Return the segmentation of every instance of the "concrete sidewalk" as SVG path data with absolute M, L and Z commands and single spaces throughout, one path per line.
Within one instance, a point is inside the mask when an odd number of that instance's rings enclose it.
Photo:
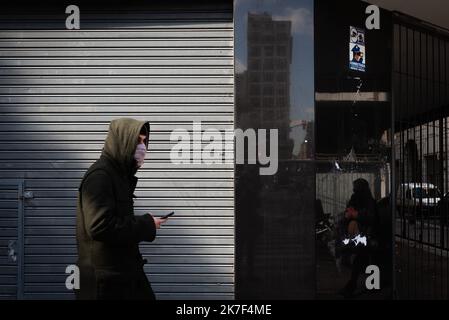
M 344 297 L 339 292 L 346 284 L 350 278 L 351 268 L 342 265 L 341 272 L 338 271 L 334 258 L 330 254 L 325 248 L 317 248 L 317 272 L 316 276 L 317 280 L 317 287 L 316 298 L 323 300 L 344 300 Z M 390 286 L 379 290 L 367 290 L 365 286 L 365 276 L 361 275 L 359 279 L 357 289 L 354 294 L 355 295 L 349 299 L 354 300 L 383 300 L 390 299 L 392 295 Z
M 417 242 L 409 242 L 401 241 L 396 243 L 396 279 L 398 299 L 442 299 L 446 300 L 449 299 L 449 266 L 447 253 L 442 255 L 441 249 L 434 248 L 430 249 Z

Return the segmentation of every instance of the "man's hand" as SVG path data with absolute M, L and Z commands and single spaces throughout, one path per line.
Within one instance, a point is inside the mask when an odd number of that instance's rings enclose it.
M 153 216 L 154 222 L 157 230 L 158 229 L 162 226 L 160 225 L 164 223 L 168 220 L 167 219 L 163 219 L 156 217 Z

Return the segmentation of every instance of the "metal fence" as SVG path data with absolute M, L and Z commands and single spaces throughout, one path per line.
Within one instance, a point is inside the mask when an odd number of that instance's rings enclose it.
M 396 214 L 394 223 L 396 239 L 396 277 L 397 297 L 401 299 L 448 299 L 449 283 L 448 278 L 449 272 L 448 255 L 449 250 L 448 233 L 448 194 L 449 188 L 448 163 L 449 69 L 449 33 L 403 16 L 396 15 L 393 32 L 393 100 L 395 133 L 394 138 L 394 184 L 396 193 L 395 202 Z

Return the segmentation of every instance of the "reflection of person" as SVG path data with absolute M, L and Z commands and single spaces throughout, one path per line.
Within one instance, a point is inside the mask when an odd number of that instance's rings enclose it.
M 357 45 L 355 45 L 351 50 L 353 54 L 352 62 L 363 63 L 363 52 L 361 52 L 360 47 Z
M 357 237 L 358 235 L 367 237 L 366 247 L 362 245 L 356 248 L 355 257 L 352 266 L 351 277 L 343 290 L 343 293 L 346 297 L 352 295 L 356 288 L 358 279 L 361 274 L 369 263 L 370 253 L 370 244 L 369 242 L 375 238 L 377 230 L 378 219 L 377 215 L 376 202 L 373 197 L 370 190 L 369 183 L 365 179 L 359 178 L 353 182 L 353 193 L 348 203 L 345 213 L 345 222 L 347 235 L 351 238 Z
M 156 235 L 156 230 L 165 220 L 156 218 L 149 214 L 138 216 L 134 215 L 133 204 L 133 193 L 136 187 L 137 179 L 134 175 L 143 164 L 146 151 L 148 147 L 149 123 L 126 118 L 113 120 L 110 125 L 109 130 L 100 158 L 89 168 L 84 176 L 79 188 L 77 215 L 77 227 L 78 265 L 80 272 L 80 289 L 75 291 L 78 299 L 155 299 L 154 293 L 143 269 L 145 261 L 140 253 L 138 245 L 140 241 L 153 241 Z

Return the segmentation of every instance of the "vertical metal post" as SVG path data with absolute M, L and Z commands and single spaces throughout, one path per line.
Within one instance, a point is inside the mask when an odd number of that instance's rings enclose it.
M 395 242 L 396 224 L 396 179 L 395 156 L 395 96 L 394 83 L 395 79 L 394 74 L 394 57 L 391 66 L 391 91 L 390 95 L 391 107 L 391 139 L 390 143 L 391 151 L 391 178 L 390 180 L 391 196 L 390 200 L 391 218 L 392 227 L 391 232 L 391 237 L 392 245 L 391 243 L 392 252 L 390 253 L 392 256 L 391 275 L 392 279 L 392 283 L 393 299 L 397 297 L 396 278 L 396 265 L 395 248 L 396 240 Z M 391 38 L 393 43 L 395 41 L 394 36 L 394 22 L 393 24 Z M 394 45 L 392 44 L 391 46 L 394 51 Z M 395 54 L 393 51 L 393 58 Z
M 441 201 L 445 193 L 444 174 L 444 160 L 443 156 L 444 152 L 444 130 L 443 123 L 444 119 L 442 113 L 439 118 L 439 174 L 439 178 L 438 176 L 439 182 L 438 187 L 441 193 Z M 440 242 L 441 250 L 445 249 L 444 248 L 445 241 L 444 236 L 444 229 L 445 231 L 443 215 L 435 210 L 436 219 L 438 219 L 440 224 Z
M 24 279 L 23 274 L 24 276 L 24 214 L 24 207 L 23 203 L 24 199 L 23 197 L 24 191 L 24 180 L 18 182 L 18 220 L 17 229 L 18 233 L 17 242 L 17 287 L 17 299 L 23 299 Z

